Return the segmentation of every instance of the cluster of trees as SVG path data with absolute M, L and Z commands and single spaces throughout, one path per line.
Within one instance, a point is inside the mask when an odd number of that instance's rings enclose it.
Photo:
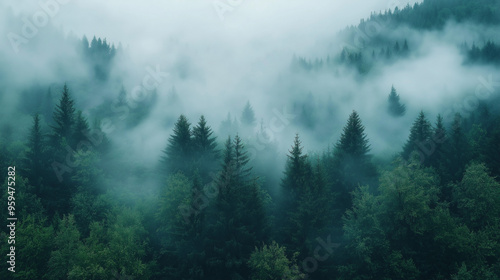
M 278 192 L 271 191 L 262 174 L 256 172 L 240 135 L 230 136 L 221 144 L 202 115 L 194 128 L 183 114 L 178 118 L 156 171 L 146 175 L 157 177 L 160 188 L 149 195 L 143 194 L 139 184 L 133 192 L 125 186 L 122 173 L 109 172 L 105 165 L 120 165 L 119 160 L 110 156 L 112 144 L 104 140 L 90 148 L 85 144 L 92 130 L 76 107 L 66 85 L 53 112 L 53 125 L 46 130 L 35 114 L 22 159 L 16 161 L 12 150 L 0 145 L 0 163 L 14 162 L 18 170 L 16 182 L 16 210 L 19 220 L 17 231 L 17 274 L 0 271 L 0 277 L 7 279 L 166 279 L 370 279 L 496 279 L 500 276 L 500 239 L 497 233 L 500 229 L 500 163 L 497 157 L 500 147 L 500 118 L 483 107 L 466 120 L 457 114 L 449 126 L 439 115 L 433 126 L 422 111 L 410 129 L 408 141 L 392 162 L 376 167 L 370 152 L 370 144 L 359 113 L 352 111 L 339 139 L 332 148 L 319 155 L 304 154 L 300 136 L 296 136 L 287 157 Z M 241 121 L 251 123 L 255 116 L 248 102 Z M 394 88 L 390 95 L 394 100 L 397 94 Z
M 420 30 L 425 29 L 429 30 L 442 28 L 448 20 L 453 20 L 457 22 L 465 22 L 469 21 L 477 23 L 494 25 L 500 23 L 500 19 L 498 16 L 498 6 L 500 3 L 498 0 L 481 0 L 477 1 L 457 0 L 425 0 L 420 3 L 416 3 L 412 6 L 408 5 L 401 9 L 397 7 L 392 10 L 372 14 L 369 19 L 378 22 L 388 22 L 392 27 L 404 24 Z
M 117 48 L 112 44 L 108 43 L 106 39 L 96 38 L 95 35 L 90 43 L 86 36 L 83 36 L 81 43 L 81 52 L 86 61 L 90 62 L 91 69 L 94 74 L 94 78 L 100 81 L 107 81 L 113 60 L 119 51 L 120 53 L 122 49 L 121 45 Z
M 488 63 L 496 64 L 500 64 L 500 46 L 491 41 L 487 41 L 482 47 L 479 47 L 474 44 L 469 48 L 466 43 L 462 45 L 462 49 L 466 54 L 468 63 L 477 63 L 490 64 Z
M 371 45 L 365 49 L 365 44 L 346 47 L 345 46 L 337 57 L 333 57 L 327 56 L 326 59 L 320 58 L 313 60 L 309 60 L 303 57 L 293 56 L 291 64 L 291 69 L 295 71 L 305 71 L 307 72 L 324 70 L 333 71 L 337 70 L 339 65 L 346 65 L 355 68 L 360 74 L 364 74 L 368 73 L 375 63 L 386 63 L 394 61 L 398 59 L 406 58 L 410 53 L 408 42 L 405 38 L 401 46 L 399 41 L 396 41 L 393 45 L 386 43 L 382 43 L 375 45 Z M 351 36 L 359 36 L 359 34 L 352 33 Z M 375 50 L 380 48 L 379 53 Z

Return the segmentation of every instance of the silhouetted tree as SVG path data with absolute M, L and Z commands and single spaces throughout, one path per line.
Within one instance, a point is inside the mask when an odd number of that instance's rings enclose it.
M 389 114 L 395 117 L 399 117 L 404 115 L 406 111 L 406 109 L 405 105 L 401 104 L 400 101 L 400 97 L 397 93 L 395 87 L 394 89 L 394 85 L 391 89 L 391 93 L 389 94 L 388 101 L 388 110 Z
M 415 120 L 411 129 L 409 137 L 406 143 L 403 148 L 402 157 L 405 159 L 409 159 L 410 154 L 414 151 L 420 151 L 420 149 L 427 146 L 431 140 L 432 134 L 432 129 L 431 125 L 428 120 L 427 120 L 423 111 L 421 111 L 418 116 L 416 120 Z

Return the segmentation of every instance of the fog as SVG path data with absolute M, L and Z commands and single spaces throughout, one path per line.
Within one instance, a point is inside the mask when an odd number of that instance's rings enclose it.
M 462 43 L 483 42 L 495 32 L 473 24 L 448 22 L 442 30 L 418 32 L 404 26 L 390 32 L 394 38 L 407 38 L 412 52 L 409 58 L 378 67 L 363 77 L 346 67 L 340 66 L 335 73 L 323 71 L 315 74 L 297 73 L 290 70 L 293 56 L 297 56 L 312 60 L 338 56 L 343 47 L 349 44 L 339 32 L 348 26 L 354 26 L 372 13 L 413 4 L 417 1 L 303 1 L 229 1 L 232 6 L 223 1 L 59 1 L 58 9 L 45 27 L 40 27 L 35 37 L 20 45 L 17 54 L 9 39 L 2 40 L 0 54 L 2 69 L 0 81 L 3 89 L 2 104 L 9 104 L 2 114 L 2 121 L 17 115 L 18 92 L 31 85 L 52 86 L 57 97 L 63 83 L 67 82 L 79 107 L 92 120 L 92 109 L 106 100 L 115 100 L 122 84 L 129 95 L 154 68 L 169 75 L 156 86 L 158 96 L 147 119 L 132 129 L 111 129 L 108 136 L 132 158 L 141 164 L 154 165 L 165 146 L 175 120 L 182 112 L 194 124 L 203 113 L 221 141 L 226 137 L 219 134 L 219 126 L 229 112 L 233 118 L 239 118 L 246 102 L 250 101 L 256 115 L 257 123 L 253 129 L 240 132 L 256 152 L 260 152 L 258 133 L 262 123 L 269 133 L 264 144 L 274 143 L 283 158 L 296 133 L 300 133 L 306 151 L 320 153 L 336 142 L 349 114 L 354 110 L 359 112 L 375 155 L 385 156 L 397 153 L 407 138 L 411 124 L 420 110 L 424 110 L 433 123 L 437 114 L 452 110 L 468 96 L 473 95 L 481 77 L 485 78 L 498 70 L 484 66 L 465 66 L 458 45 Z M 70 43 L 85 35 L 90 40 L 94 37 L 106 38 L 109 43 L 123 46 L 124 54 L 114 61 L 109 80 L 103 84 L 90 83 L 91 75 Z M 4 35 L 11 32 L 21 35 L 25 17 L 31 18 L 44 9 L 37 2 L 2 1 L 0 29 Z M 324 109 L 313 112 L 321 122 L 312 129 L 296 124 L 298 111 L 293 109 L 293 102 L 307 102 Z M 406 116 L 396 119 L 389 118 L 385 108 L 391 85 L 396 88 L 407 108 Z M 290 116 L 282 129 L 269 129 L 276 112 Z M 31 118 L 19 114 L 20 127 L 28 127 Z M 179 100 L 174 103 L 170 93 L 174 87 Z M 18 128 L 18 135 L 27 132 Z M 15 16 L 10 16 L 9 8 Z

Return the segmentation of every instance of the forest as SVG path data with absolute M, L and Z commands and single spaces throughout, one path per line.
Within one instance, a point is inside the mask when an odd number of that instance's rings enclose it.
M 251 280 L 346 279 L 426 279 L 445 280 L 500 279 L 500 83 L 500 46 L 494 34 L 500 30 L 500 1 L 428 0 L 378 13 L 338 32 L 342 47 L 326 52 L 298 52 L 284 58 L 279 74 L 256 87 L 267 87 L 262 95 L 231 93 L 237 98 L 212 96 L 203 68 L 184 56 L 166 74 L 148 65 L 146 77 L 129 83 L 134 58 L 131 49 L 96 36 L 64 37 L 54 29 L 42 34 L 24 51 L 43 56 L 44 35 L 53 39 L 63 50 L 51 55 L 55 78 L 27 78 L 0 77 L 0 101 L 4 108 L 0 115 L 0 179 L 3 183 L 0 212 L 7 226 L 15 215 L 15 230 L 6 226 L 0 233 L 0 252 L 4 263 L 0 272 L 0 279 L 247 279 Z M 477 40 L 453 39 L 446 47 L 454 66 L 474 74 L 469 84 L 441 73 L 445 86 L 434 89 L 445 97 L 426 103 L 418 99 L 430 99 L 423 87 L 412 92 L 400 73 L 404 66 L 426 60 L 424 50 L 443 34 L 452 33 L 450 23 L 482 26 L 484 33 L 470 35 Z M 376 33 L 366 33 L 374 21 L 380 28 Z M 0 51 L 0 61 L 9 66 L 9 57 Z M 134 95 L 137 82 L 143 86 L 141 95 Z M 160 84 L 170 75 L 177 83 Z M 391 68 L 388 82 L 378 83 Z M 431 83 L 422 75 L 415 84 Z M 148 89 L 148 77 L 159 84 Z M 430 31 L 432 40 L 419 34 Z M 184 44 L 179 48 L 195 52 Z

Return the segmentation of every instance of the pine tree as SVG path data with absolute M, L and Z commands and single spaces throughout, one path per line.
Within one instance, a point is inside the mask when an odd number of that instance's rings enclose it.
M 54 132 L 52 136 L 52 145 L 57 148 L 58 147 L 60 148 L 61 143 L 70 144 L 72 134 L 75 122 L 75 111 L 74 102 L 71 97 L 67 86 L 65 83 L 63 90 L 61 98 L 58 105 L 57 104 L 53 116 L 55 124 L 52 128 Z
M 405 39 L 402 50 L 402 54 L 405 55 L 405 56 L 409 54 L 409 49 L 407 40 Z
M 72 142 L 74 145 L 75 149 L 79 149 L 82 148 L 83 141 L 87 141 L 87 135 L 89 134 L 90 128 L 88 123 L 85 117 L 83 116 L 81 111 L 78 111 L 76 116 L 76 120 L 74 129 Z
M 405 105 L 401 104 L 400 101 L 400 97 L 397 93 L 396 88 L 395 90 L 394 85 L 391 89 L 391 93 L 389 94 L 388 101 L 388 110 L 389 114 L 395 117 L 399 117 L 404 115 L 406 111 L 406 109 Z
M 207 273 L 204 279 L 239 279 L 249 273 L 246 264 L 254 247 L 258 244 L 258 238 L 264 236 L 263 229 L 265 225 L 265 215 L 261 192 L 251 174 L 251 168 L 247 166 L 249 159 L 241 139 L 237 135 L 232 142 L 230 136 L 225 145 L 222 167 L 216 185 L 219 191 L 215 201 L 208 210 L 207 225 L 207 240 L 203 243 L 208 245 L 205 249 L 206 255 Z
M 397 56 L 400 52 L 400 46 L 398 41 L 397 40 L 394 46 L 394 52 Z
M 447 182 L 451 181 L 455 182 L 459 181 L 462 177 L 465 171 L 466 166 L 469 162 L 470 158 L 470 148 L 465 135 L 462 128 L 462 118 L 460 114 L 456 114 L 453 122 L 447 147 L 446 157 L 447 161 L 447 175 L 449 175 Z
M 292 148 L 289 153 L 284 173 L 284 177 L 281 184 L 284 190 L 285 190 L 289 193 L 288 197 L 292 198 L 298 196 L 302 192 L 301 187 L 306 183 L 308 174 L 307 173 L 310 169 L 310 165 L 307 159 L 307 155 L 303 154 L 302 150 L 303 148 L 298 134 L 296 134 Z
M 250 159 L 248 156 L 241 138 L 237 134 L 234 139 L 233 145 L 234 149 L 234 168 L 236 177 L 236 184 L 241 185 L 245 185 L 250 178 L 250 174 L 253 167 L 247 167 L 248 162 L 249 164 Z
M 349 117 L 338 142 L 336 143 L 333 154 L 333 161 L 331 173 L 333 177 L 333 183 L 335 191 L 339 193 L 339 204 L 343 209 L 350 208 L 351 204 L 351 197 L 350 193 L 356 189 L 359 185 L 369 185 L 373 188 L 376 183 L 376 169 L 371 160 L 371 156 L 369 155 L 370 147 L 360 118 L 355 110 Z
M 432 133 L 432 140 L 434 147 L 433 153 L 429 155 L 429 160 L 425 162 L 425 164 L 432 167 L 437 171 L 441 173 L 446 172 L 443 170 L 445 163 L 446 158 L 445 151 L 445 144 L 448 139 L 446 128 L 444 126 L 443 122 L 443 118 L 438 114 L 435 126 Z
M 403 148 L 402 157 L 405 159 L 409 159 L 410 154 L 415 151 L 419 152 L 422 147 L 425 147 L 431 140 L 432 133 L 432 129 L 431 125 L 428 120 L 427 120 L 423 111 L 422 110 L 417 118 L 414 122 L 410 132 L 409 138 Z
M 194 154 L 196 163 L 196 168 L 198 171 L 203 182 L 207 182 L 210 177 L 210 173 L 215 172 L 217 164 L 215 164 L 219 158 L 219 152 L 217 149 L 217 145 L 216 138 L 213 134 L 211 127 L 207 125 L 205 118 L 202 115 L 196 127 L 194 127 L 192 133 Z
M 164 155 L 161 160 L 161 170 L 162 174 L 167 175 L 179 172 L 189 175 L 191 171 L 192 157 L 193 152 L 192 145 L 191 131 L 190 124 L 185 116 L 181 115 L 174 126 L 173 133 L 170 137 L 166 149 L 163 151 Z
M 40 189 L 43 182 L 43 175 L 45 171 L 46 161 L 45 154 L 46 150 L 44 136 L 41 130 L 39 113 L 34 115 L 33 119 L 33 123 L 28 140 L 28 150 L 26 154 L 26 177 L 29 181 L 31 185 L 35 186 L 35 193 L 38 197 L 40 194 Z
M 255 114 L 251 105 L 249 101 L 247 101 L 247 102 L 244 109 L 242 113 L 241 119 L 241 123 L 244 125 L 250 126 L 255 124 L 256 120 L 255 118 Z

